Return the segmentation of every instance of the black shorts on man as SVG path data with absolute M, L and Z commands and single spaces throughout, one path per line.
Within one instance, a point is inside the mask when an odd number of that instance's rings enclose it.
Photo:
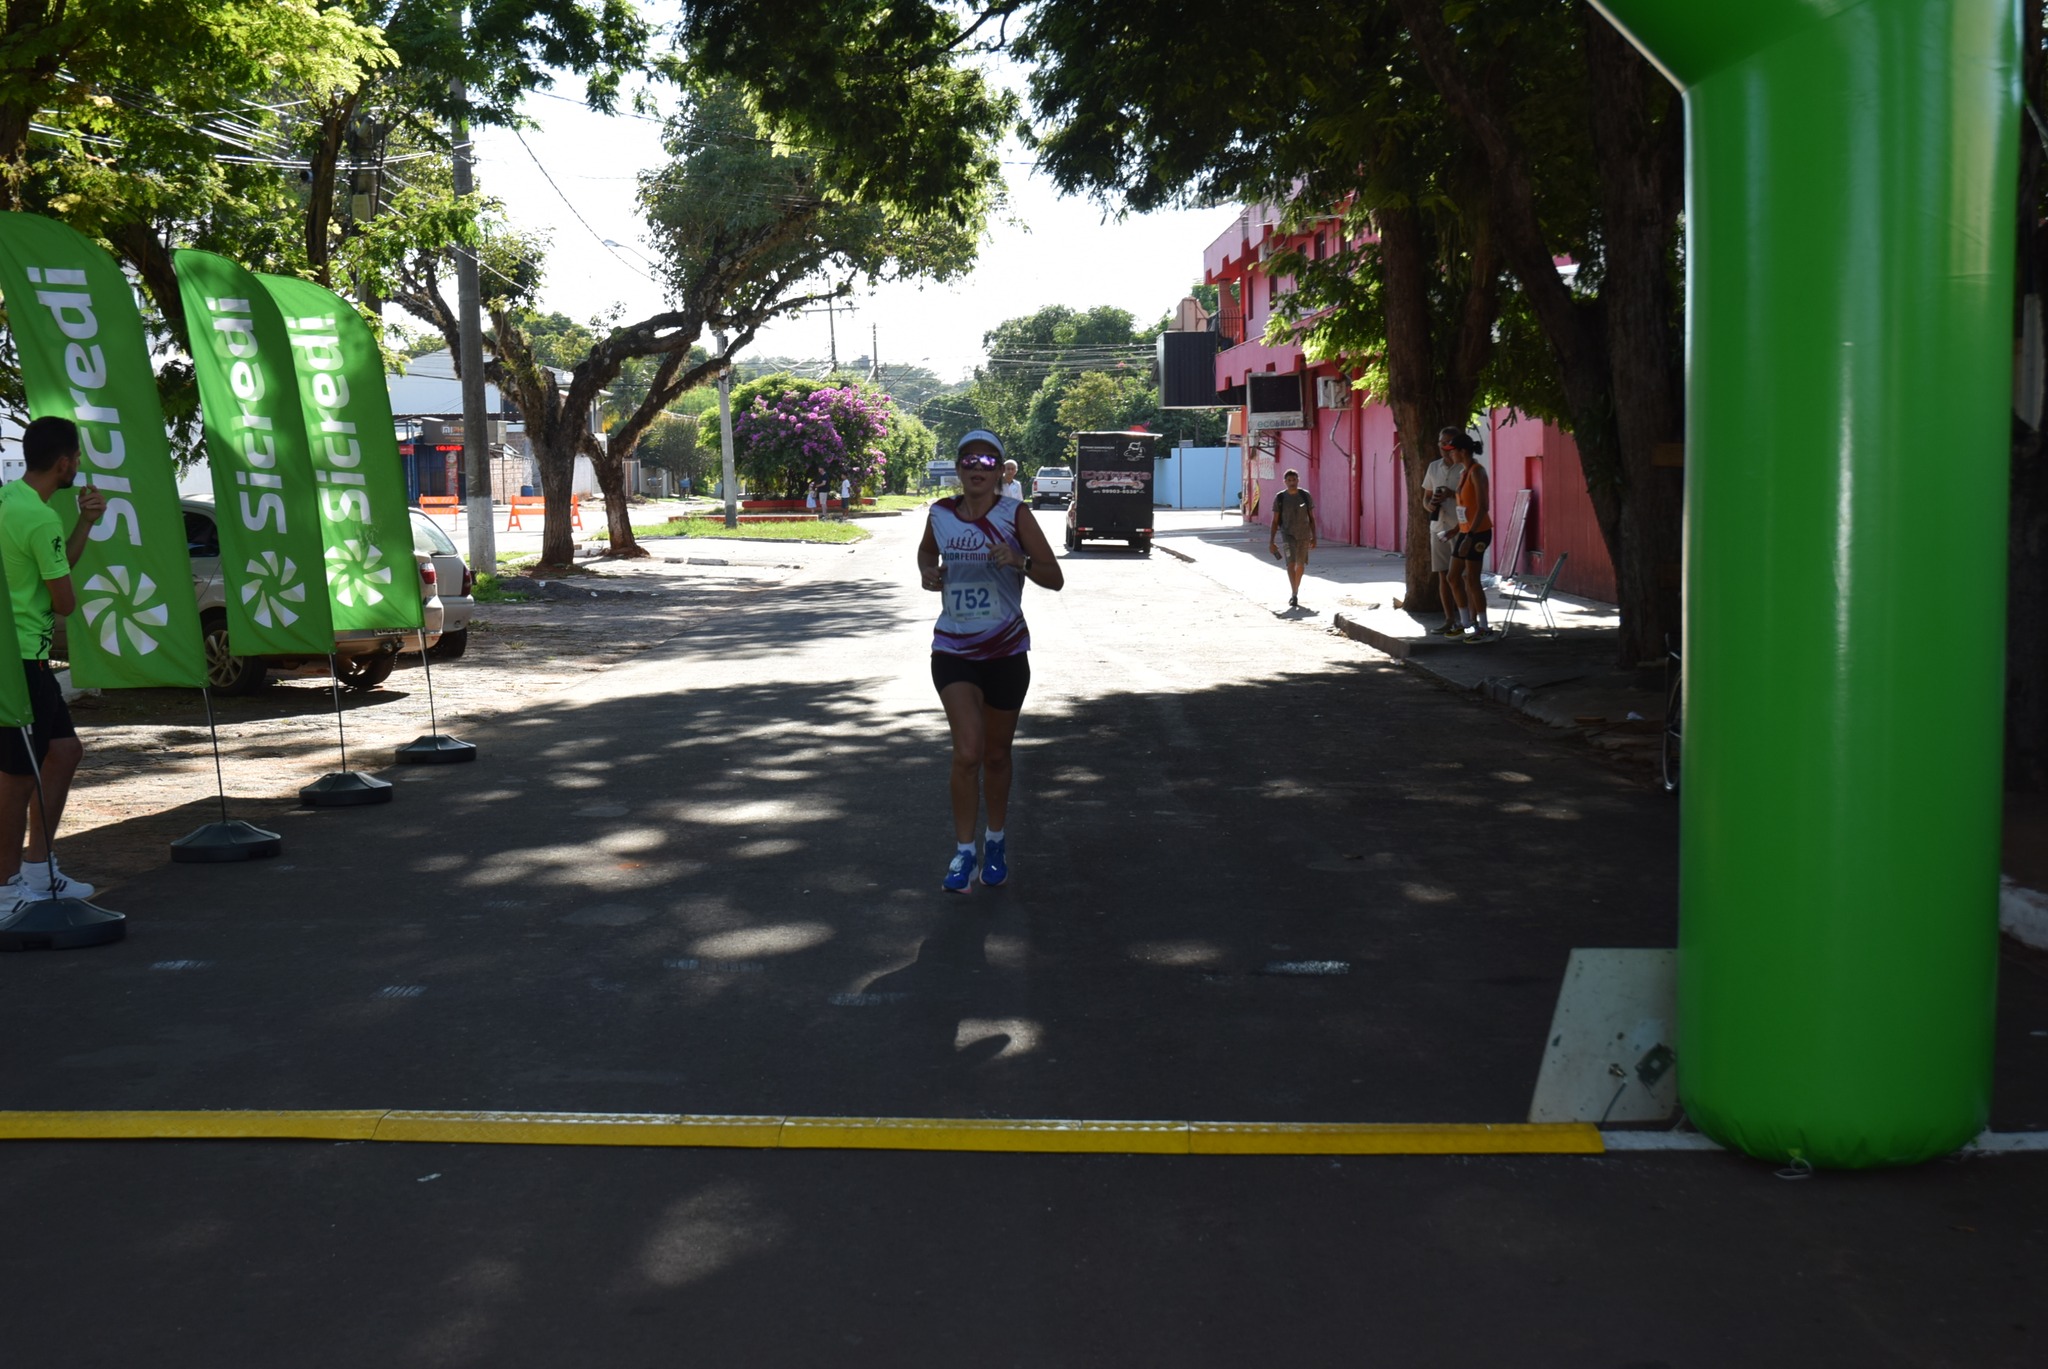
M 44 659 L 22 661 L 32 713 L 33 764 L 19 728 L 0 729 L 0 773 L 24 777 L 33 775 L 46 757 L 51 741 L 78 735 L 54 671 Z
M 948 686 L 959 683 L 973 684 L 983 692 L 984 707 L 1003 711 L 1018 712 L 1024 703 L 1030 682 L 1029 654 L 1022 652 L 1013 655 L 991 659 L 977 659 L 944 652 L 932 652 L 931 671 L 935 688 L 942 693 Z

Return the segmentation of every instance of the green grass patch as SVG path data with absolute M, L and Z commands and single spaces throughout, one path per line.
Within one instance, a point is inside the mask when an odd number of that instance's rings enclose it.
M 482 572 L 474 576 L 473 597 L 477 603 L 526 603 L 528 596 L 507 591 L 502 585 L 500 576 Z

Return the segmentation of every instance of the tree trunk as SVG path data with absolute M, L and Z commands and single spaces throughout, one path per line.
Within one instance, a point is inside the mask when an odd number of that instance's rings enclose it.
M 1421 225 L 1414 209 L 1405 206 L 1376 214 L 1384 284 L 1389 407 L 1394 417 L 1405 492 L 1405 605 L 1410 612 L 1427 612 L 1441 601 L 1430 559 L 1430 516 L 1421 499 L 1423 477 L 1434 449 L 1433 436 L 1439 427 L 1464 419 L 1449 417 L 1438 385 L 1430 324 L 1426 253 Z
M 570 505 L 570 495 L 578 443 L 576 433 L 557 430 L 535 435 L 529 422 L 544 499 L 544 525 L 539 570 L 559 572 L 569 569 L 573 563 L 574 547 Z
M 1472 415 L 1480 373 L 1489 354 L 1498 301 L 1492 252 L 1483 232 L 1475 232 L 1467 260 L 1471 273 L 1460 317 L 1441 321 L 1432 315 L 1433 278 L 1451 265 L 1413 207 L 1400 207 L 1377 212 L 1386 324 L 1387 403 L 1395 419 L 1405 488 L 1405 605 L 1411 613 L 1431 614 L 1443 608 L 1437 573 L 1431 569 L 1431 516 L 1422 501 L 1423 477 L 1437 453 L 1435 434 L 1444 426 L 1462 427 Z
M 1627 667 L 1662 655 L 1664 633 L 1677 630 L 1676 614 L 1660 611 L 1660 581 L 1678 554 L 1676 495 L 1657 499 L 1655 449 L 1670 421 L 1658 390 L 1649 356 L 1627 357 L 1630 389 L 1625 439 L 1611 339 L 1621 337 L 1655 356 L 1657 339 L 1674 337 L 1670 324 L 1653 325 L 1650 304 L 1623 291 L 1620 323 L 1609 325 L 1607 289 L 1616 281 L 1613 253 L 1643 246 L 1621 244 L 1623 225 L 1636 219 L 1634 200 L 1639 181 L 1655 181 L 1630 160 L 1652 147 L 1661 159 L 1665 148 L 1653 138 L 1616 137 L 1613 125 L 1626 124 L 1632 116 L 1600 109 L 1604 101 L 1629 99 L 1634 80 L 1624 60 L 1648 73 L 1647 63 L 1631 49 L 1625 60 L 1581 37 L 1596 134 L 1614 143 L 1599 164 L 1604 182 L 1622 176 L 1623 185 L 1603 184 L 1603 214 L 1611 202 L 1623 206 L 1623 224 L 1604 224 L 1603 244 L 1610 257 L 1600 301 L 1585 303 L 1561 279 L 1541 220 L 1529 159 L 1493 102 L 1493 93 L 1470 72 L 1435 0 L 1401 0 L 1401 11 L 1419 55 L 1449 109 L 1463 122 L 1486 157 L 1501 248 L 1554 357 L 1594 513 L 1615 572 L 1621 620 L 1619 663 Z M 1658 234 L 1656 276 L 1665 274 L 1662 252 L 1670 236 Z M 1631 512 L 1628 504 L 1639 492 L 1649 502 L 1644 510 Z M 1666 358 L 1674 356 L 1675 342 L 1661 349 Z M 1629 284 L 1651 293 L 1649 281 Z
M 71 50 L 68 44 L 58 44 L 55 50 L 45 50 L 23 69 L 10 72 L 10 95 L 0 102 L 0 210 L 19 211 L 25 208 L 20 191 L 29 174 L 28 147 L 31 123 L 43 103 L 42 94 L 50 86 Z M 0 8 L 0 34 L 24 48 L 36 47 L 37 30 L 51 29 L 61 16 L 52 16 L 48 0 L 14 0 Z
M 308 264 L 321 285 L 331 285 L 331 258 L 329 228 L 333 212 L 338 162 L 345 144 L 348 126 L 355 114 L 361 95 L 360 87 L 321 112 L 309 164 L 309 195 L 306 212 L 304 247 Z
M 1614 534 L 1607 538 L 1622 602 L 1622 662 L 1662 660 L 1666 638 L 1675 641 L 1680 631 L 1683 470 L 1676 461 L 1659 462 L 1659 452 L 1681 452 L 1684 434 L 1683 349 L 1673 250 L 1682 202 L 1683 134 L 1676 90 L 1602 17 L 1587 7 L 1582 11 L 1593 142 L 1600 175 L 1605 266 L 1600 301 L 1623 497 Z
M 623 455 L 612 455 L 609 443 L 593 443 L 590 453 L 605 507 L 610 541 L 606 557 L 613 559 L 641 559 L 650 554 L 635 541 L 631 523 L 631 510 L 625 476 Z

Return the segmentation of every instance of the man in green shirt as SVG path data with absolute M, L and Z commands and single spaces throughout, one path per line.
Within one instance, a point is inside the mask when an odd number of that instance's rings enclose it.
M 49 660 L 57 614 L 71 614 L 77 602 L 70 574 L 105 507 L 104 497 L 90 485 L 78 493 L 78 521 L 68 537 L 48 500 L 56 491 L 72 487 L 80 466 L 79 430 L 71 420 L 46 416 L 29 423 L 22 440 L 26 472 L 23 479 L 0 488 L 0 561 L 10 593 L 20 654 L 33 710 L 32 749 L 18 729 L 0 729 L 0 898 L 0 918 L 28 900 L 56 897 L 90 898 L 95 887 L 65 875 L 50 856 L 49 841 L 62 815 L 72 780 L 82 758 L 82 747 Z M 37 774 L 41 779 L 41 801 L 37 801 Z

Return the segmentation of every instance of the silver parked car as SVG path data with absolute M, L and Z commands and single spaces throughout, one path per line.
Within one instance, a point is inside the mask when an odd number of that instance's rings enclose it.
M 416 508 L 410 511 L 416 554 L 431 558 L 436 574 L 436 587 L 443 611 L 442 627 L 437 641 L 429 632 L 427 652 L 436 660 L 460 658 L 466 650 L 469 628 L 474 612 L 474 580 L 471 570 L 450 537 L 424 512 Z M 403 650 L 414 653 L 420 649 L 415 637 L 408 640 Z
M 279 656 L 245 657 L 235 655 L 230 646 L 225 606 L 227 590 L 220 569 L 220 547 L 214 504 L 210 499 L 188 498 L 182 500 L 195 594 L 199 604 L 209 686 L 226 694 L 255 692 L 274 673 L 304 678 L 327 675 L 328 661 L 324 656 Z M 343 685 L 364 691 L 379 686 L 393 671 L 401 645 L 414 633 L 397 630 L 354 630 L 335 633 L 335 674 Z M 436 590 L 437 573 L 430 558 L 416 556 L 427 636 L 430 646 L 441 631 L 442 609 Z
M 237 656 L 231 649 L 225 608 L 227 591 L 220 569 L 220 547 L 214 502 L 201 496 L 182 499 L 193 585 L 199 606 L 208 685 L 226 694 L 253 693 L 273 674 L 298 678 L 324 678 L 330 669 L 327 656 Z M 352 630 L 335 632 L 334 672 L 342 685 L 363 691 L 378 687 L 391 675 L 402 648 L 417 650 L 420 633 L 413 630 Z M 435 650 L 443 635 L 444 608 L 436 590 L 439 573 L 435 557 L 416 550 L 415 561 L 422 600 L 424 635 L 429 650 Z M 51 656 L 67 660 L 66 618 L 58 617 Z M 464 589 L 464 626 L 471 603 L 466 568 L 458 578 Z

